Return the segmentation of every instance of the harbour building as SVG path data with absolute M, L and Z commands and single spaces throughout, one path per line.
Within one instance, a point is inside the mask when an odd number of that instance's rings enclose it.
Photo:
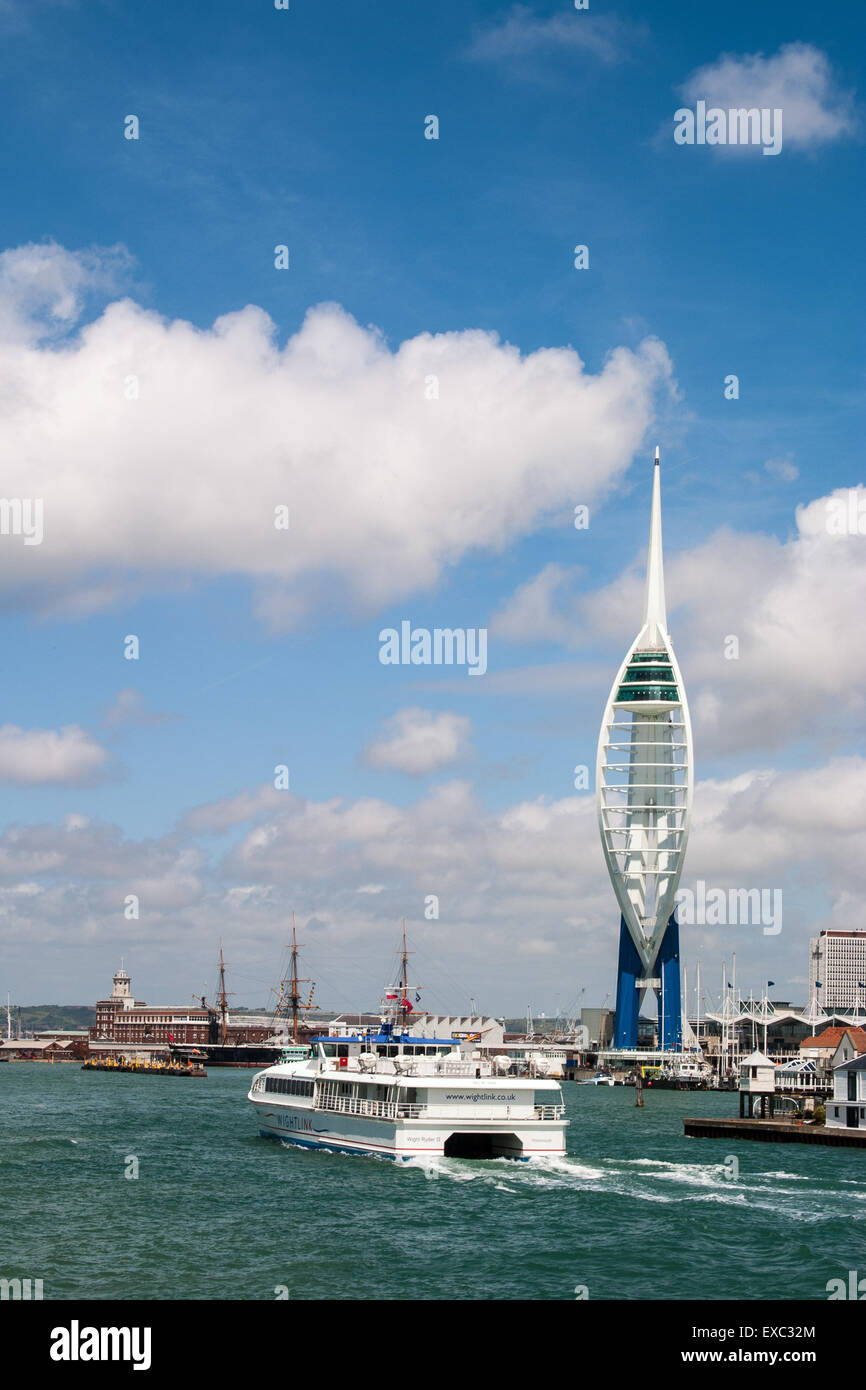
M 136 1001 L 131 992 L 131 978 L 122 965 L 114 975 L 112 993 L 109 998 L 97 1001 L 95 1026 L 90 1029 L 90 1051 L 97 1051 L 109 1044 L 146 1049 L 171 1044 L 194 1044 L 206 1042 L 209 1036 L 211 1013 L 208 1009 L 183 1006 L 147 1006 L 144 1001 Z
M 658 1011 L 658 1036 L 661 1049 L 680 1052 L 683 1044 L 678 921 L 675 910 L 675 896 L 682 869 L 688 834 L 693 784 L 692 734 L 684 686 L 667 627 L 663 571 L 659 452 L 656 448 L 653 472 L 651 516 L 643 623 L 614 680 L 602 720 L 597 757 L 596 800 L 603 853 L 621 916 L 613 1048 L 631 1050 L 637 1048 L 640 1008 L 649 990 L 655 994 Z

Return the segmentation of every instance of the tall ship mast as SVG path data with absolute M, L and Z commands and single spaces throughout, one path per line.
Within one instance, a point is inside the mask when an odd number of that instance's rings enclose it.
M 299 1043 L 298 1028 L 300 1014 L 312 1008 L 315 981 L 308 978 L 300 978 L 298 974 L 299 946 L 296 935 L 295 916 L 292 912 L 292 943 L 290 952 L 291 970 L 290 977 L 280 982 L 280 991 L 275 1013 L 275 1017 L 286 1018 L 291 1017 L 291 1035 L 294 1043 Z M 302 997 L 299 986 L 307 983 L 312 986 L 305 1002 Z
M 225 964 L 223 955 L 222 938 L 220 938 L 219 963 L 219 980 L 218 999 L 220 1011 L 220 1042 L 224 1047 L 226 1043 L 228 1023 L 228 997 L 225 987 Z

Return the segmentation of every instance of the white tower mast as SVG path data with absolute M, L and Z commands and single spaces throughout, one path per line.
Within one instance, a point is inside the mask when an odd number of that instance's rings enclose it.
M 622 664 L 611 689 L 600 732 L 597 759 L 597 814 L 605 861 L 624 922 L 639 961 L 634 987 L 639 991 L 638 1010 L 649 987 L 664 996 L 656 965 L 673 910 L 687 843 L 693 787 L 693 762 L 691 728 L 683 681 L 667 628 L 663 570 L 659 448 L 654 459 L 651 519 L 643 625 Z M 674 1027 L 671 1010 L 662 997 L 661 1008 L 668 1013 L 669 1029 Z M 679 1022 L 679 1000 L 675 1010 Z

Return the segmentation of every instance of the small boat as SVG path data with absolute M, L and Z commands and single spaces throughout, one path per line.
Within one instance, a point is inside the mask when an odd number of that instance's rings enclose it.
M 616 1083 L 614 1078 L 610 1071 L 606 1069 L 600 1069 L 592 1077 L 576 1083 L 582 1085 L 597 1085 L 614 1086 Z
M 645 1084 L 655 1089 L 692 1090 L 704 1090 L 710 1087 L 712 1076 L 712 1070 L 706 1062 L 692 1057 L 680 1056 L 672 1059 L 664 1068 L 643 1068 Z M 647 1076 L 647 1072 L 655 1073 Z

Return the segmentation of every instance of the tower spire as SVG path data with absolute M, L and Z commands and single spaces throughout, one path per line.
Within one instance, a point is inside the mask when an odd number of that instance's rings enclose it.
M 659 1006 L 659 1036 L 664 1050 L 682 1047 L 681 981 L 676 896 L 688 836 L 693 780 L 691 729 L 684 687 L 667 628 L 663 575 L 659 448 L 655 452 L 644 616 L 642 625 L 615 678 L 602 722 L 597 755 L 597 810 L 604 854 L 621 915 L 615 1034 L 617 1047 L 633 1049 L 637 1046 L 639 1010 L 648 989 L 655 991 Z
M 647 577 L 644 622 L 647 643 L 652 646 L 663 646 L 667 628 L 663 567 L 661 509 L 660 488 L 660 464 L 659 449 L 657 445 L 654 458 L 651 520 L 647 567 Z

